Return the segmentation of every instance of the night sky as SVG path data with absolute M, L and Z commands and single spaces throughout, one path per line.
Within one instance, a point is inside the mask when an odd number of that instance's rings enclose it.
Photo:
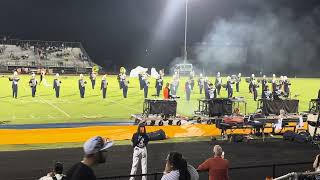
M 0 20 L 0 35 L 5 35 L 14 38 L 29 40 L 47 40 L 78 41 L 82 43 L 93 60 L 107 69 L 112 69 L 116 66 L 134 67 L 138 65 L 163 67 L 167 67 L 174 58 L 182 55 L 181 49 L 184 43 L 184 0 L 54 0 L 12 0 L 8 1 L 1 1 Z M 215 19 L 222 17 L 227 18 L 233 16 L 239 12 L 245 12 L 253 16 L 258 12 L 262 5 L 258 2 L 264 2 L 257 0 L 189 0 L 188 33 L 188 46 L 197 42 L 201 42 L 206 32 L 208 31 Z M 282 8 L 290 8 L 297 17 L 304 15 L 320 4 L 320 0 L 267 0 L 269 6 L 276 11 Z M 181 1 L 182 6 L 177 8 L 174 15 L 168 19 L 164 19 L 166 10 L 168 4 L 174 1 Z M 166 27 L 162 26 L 165 23 Z

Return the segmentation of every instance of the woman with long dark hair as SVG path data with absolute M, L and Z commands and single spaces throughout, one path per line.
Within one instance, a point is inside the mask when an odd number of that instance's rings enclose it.
M 165 169 L 163 177 L 162 176 L 161 180 L 198 180 L 199 178 L 199 176 L 195 168 L 188 164 L 186 160 L 181 156 L 183 155 L 177 152 L 170 152 L 168 155 L 166 160 L 167 160 Z

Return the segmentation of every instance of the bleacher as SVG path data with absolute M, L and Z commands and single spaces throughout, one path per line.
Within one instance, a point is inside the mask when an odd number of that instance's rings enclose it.
M 0 41 L 0 72 L 10 72 L 15 69 L 19 68 L 32 70 L 33 69 L 38 69 L 42 68 L 47 69 L 53 73 L 62 71 L 66 73 L 84 73 L 90 71 L 95 64 L 86 52 L 81 43 L 77 42 L 44 41 L 30 40 L 19 40 L 14 39 L 10 40 L 5 40 Z

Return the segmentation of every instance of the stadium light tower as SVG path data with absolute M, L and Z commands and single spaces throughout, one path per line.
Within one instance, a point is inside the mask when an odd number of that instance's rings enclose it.
M 187 34 L 188 18 L 188 0 L 186 0 L 185 3 L 185 26 L 184 31 L 185 29 L 184 38 L 184 64 L 186 64 L 187 58 Z

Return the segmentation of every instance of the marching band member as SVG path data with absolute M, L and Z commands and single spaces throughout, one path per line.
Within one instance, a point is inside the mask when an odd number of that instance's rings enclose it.
M 185 86 L 186 98 L 187 101 L 190 101 L 191 89 L 192 91 L 191 85 L 192 81 L 191 83 L 191 77 L 185 82 Z
M 265 90 L 266 90 L 267 82 L 266 75 L 263 75 L 263 79 L 261 80 L 262 88 L 262 94 L 260 95 L 263 95 Z
M 256 101 L 258 96 L 258 90 L 257 89 L 259 88 L 259 84 L 257 83 L 256 79 L 253 79 L 252 82 L 252 88 L 251 89 L 254 96 L 254 101 Z
M 162 70 L 160 70 L 159 73 L 159 75 L 157 79 L 156 78 L 156 82 L 155 86 L 157 94 L 156 94 L 158 98 L 160 94 L 161 89 L 162 91 L 163 83 L 163 74 L 164 74 Z
M 222 84 L 222 78 L 220 76 L 220 72 L 218 72 L 216 78 L 215 82 L 215 86 L 217 90 L 217 94 L 220 95 L 220 92 Z
M 208 89 L 209 99 L 216 98 L 217 96 L 217 94 L 215 86 L 214 87 L 212 83 L 210 83 Z
M 36 74 L 32 73 L 31 78 L 29 82 L 29 86 L 31 87 L 32 95 L 32 97 L 36 97 L 35 96 L 37 85 L 38 84 L 36 78 L 35 80 L 35 75 Z
M 78 84 L 80 93 L 80 97 L 83 98 L 84 98 L 85 92 L 85 85 L 88 83 L 82 78 L 84 78 L 82 73 L 81 75 L 80 73 L 80 79 L 78 80 Z
M 276 92 L 277 90 L 277 88 L 278 84 L 277 86 L 276 76 L 274 73 L 273 76 L 271 83 L 272 81 L 272 92 Z
M 55 91 L 56 98 L 59 98 L 60 94 L 60 88 L 61 82 L 59 78 L 59 74 L 57 73 L 55 76 L 55 78 L 53 82 L 53 88 Z
M 252 93 L 253 93 L 253 81 L 255 80 L 255 76 L 253 73 L 250 78 L 249 87 L 249 92 Z
M 291 84 L 287 77 L 288 76 L 284 76 L 283 86 L 284 88 L 284 95 L 285 97 L 289 97 L 290 93 L 290 86 Z
M 241 73 L 239 73 L 236 79 L 236 91 L 239 92 L 239 87 L 241 80 Z
M 140 72 L 139 72 L 138 76 L 139 80 L 140 90 L 144 89 L 143 88 L 143 82 L 142 78 L 143 74 L 143 71 L 142 71 Z
M 231 82 L 231 77 L 229 76 L 228 75 L 227 80 L 226 89 L 228 93 L 228 98 L 231 98 L 233 95 L 233 85 L 232 87 L 233 82 Z
M 96 82 L 96 76 L 95 72 L 92 71 L 90 74 L 91 86 L 92 84 L 92 89 L 94 89 Z
M 209 87 L 210 81 L 209 83 L 208 77 L 205 77 L 204 82 L 204 87 L 205 95 L 205 99 L 210 99 L 209 91 Z
M 121 80 L 121 76 L 126 73 L 126 69 L 123 67 L 121 67 L 120 70 L 120 72 L 117 77 L 119 85 L 119 88 L 122 89 Z
M 279 89 L 282 93 L 283 92 L 283 88 L 284 78 L 283 76 L 280 76 L 279 85 L 278 83 L 279 87 Z
M 126 78 L 126 69 L 123 67 L 121 67 L 120 70 L 119 79 L 120 85 L 120 89 L 122 89 L 123 93 L 123 97 L 126 98 L 127 98 L 128 86 L 129 82 Z
M 144 97 L 145 98 L 147 98 L 148 94 L 148 92 L 149 84 L 150 84 L 148 80 L 148 74 L 146 73 L 144 73 L 142 78 L 143 82 Z
M 272 93 L 269 89 L 269 87 L 270 86 L 266 85 L 264 90 L 262 94 L 262 99 L 264 99 L 271 100 L 272 98 Z
M 18 83 L 20 79 L 18 76 L 18 75 L 17 71 L 14 71 L 13 76 L 14 77 L 9 77 L 9 81 L 12 81 L 12 89 L 13 95 L 12 93 L 13 98 L 17 98 L 18 94 Z
M 170 84 L 170 91 L 172 96 L 176 96 L 177 91 L 176 88 L 176 81 L 172 80 Z
M 100 90 L 102 90 L 102 95 L 104 100 L 106 97 L 108 83 L 106 79 L 106 75 L 103 75 L 102 77 Z
M 204 85 L 204 79 L 201 73 L 200 72 L 200 76 L 198 80 L 198 84 L 200 92 L 201 95 L 202 93 L 202 92 Z
M 45 75 L 45 71 L 42 69 L 41 68 L 40 75 L 40 79 L 39 86 L 43 80 Z
M 179 85 L 179 80 L 180 82 L 179 77 L 178 71 L 177 73 L 176 71 L 173 77 L 174 92 L 174 95 L 176 95 L 178 91 Z

